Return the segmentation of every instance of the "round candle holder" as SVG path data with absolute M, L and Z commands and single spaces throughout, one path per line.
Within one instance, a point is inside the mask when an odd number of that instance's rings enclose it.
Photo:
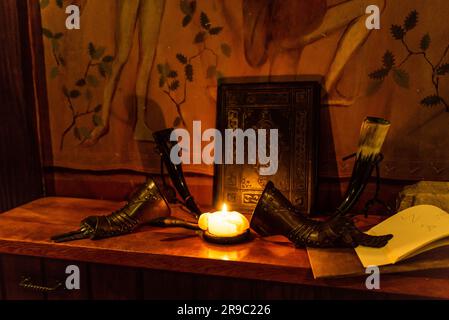
M 203 231 L 200 233 L 203 240 L 204 240 L 211 243 L 225 245 L 231 245 L 243 243 L 248 241 L 251 240 L 251 233 L 249 228 L 245 232 L 237 236 L 231 237 L 227 237 L 217 236 L 212 234 L 207 231 Z

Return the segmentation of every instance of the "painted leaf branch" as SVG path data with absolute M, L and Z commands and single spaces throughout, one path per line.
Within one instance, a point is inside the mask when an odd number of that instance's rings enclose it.
M 88 126 L 79 126 L 78 121 L 82 117 L 90 115 L 92 116 L 92 123 L 94 127 L 103 125 L 100 113 L 103 105 L 99 104 L 92 108 L 93 93 L 92 90 L 100 85 L 100 81 L 96 73 L 91 69 L 96 68 L 97 72 L 102 78 L 106 78 L 111 73 L 113 57 L 109 55 L 105 55 L 106 47 L 95 47 L 94 43 L 89 43 L 88 48 L 89 59 L 82 77 L 76 81 L 73 88 L 69 89 L 65 86 L 63 86 L 62 91 L 67 101 L 67 105 L 71 113 L 71 121 L 62 134 L 60 145 L 60 150 L 63 150 L 65 138 L 69 132 L 73 132 L 73 134 L 78 141 L 83 141 L 89 138 L 91 130 Z M 79 101 L 83 96 L 87 104 L 82 112 L 80 108 L 76 107 L 74 103 L 75 101 Z
M 59 32 L 53 32 L 49 29 L 44 27 L 42 29 L 43 36 L 50 41 L 51 45 L 51 49 L 56 65 L 50 69 L 50 78 L 53 79 L 59 75 L 61 71 L 61 67 L 65 67 L 66 63 L 63 56 L 60 52 L 60 39 L 61 41 L 65 33 Z M 40 0 L 39 3 L 41 10 L 46 9 L 50 4 L 50 0 Z M 64 9 L 64 0 L 54 0 L 55 5 L 60 9 Z
M 208 15 L 204 12 L 200 12 L 198 30 L 193 39 L 193 44 L 197 45 L 199 49 L 195 54 L 189 56 L 181 52 L 176 55 L 176 61 L 182 70 L 182 73 L 174 69 L 171 64 L 167 63 L 157 65 L 157 69 L 159 74 L 159 86 L 175 106 L 178 114 L 174 121 L 173 126 L 177 127 L 181 125 L 186 126 L 186 123 L 182 113 L 182 106 L 186 103 L 188 94 L 188 83 L 194 82 L 195 78 L 197 77 L 197 73 L 194 69 L 194 62 L 205 54 L 210 54 L 213 58 L 214 63 L 207 68 L 206 79 L 217 78 L 222 78 L 222 73 L 218 70 L 219 60 L 219 55 L 217 51 L 208 46 L 208 38 L 220 35 L 224 27 L 214 25 L 211 21 Z M 196 1 L 180 0 L 180 7 L 181 11 L 184 15 L 182 26 L 186 27 L 193 21 L 197 7 Z M 225 43 L 220 44 L 221 53 L 226 57 L 230 57 L 232 53 L 231 47 Z M 175 93 L 182 90 L 182 92 L 179 96 Z
M 56 66 L 53 66 L 50 71 L 50 77 L 53 79 L 57 77 L 59 75 L 60 71 L 60 67 L 65 67 L 66 63 L 64 58 L 60 52 L 60 41 L 63 37 L 63 33 L 61 32 L 53 32 L 50 30 L 46 28 L 42 28 L 42 30 L 43 36 L 49 40 L 51 45 L 52 54 L 56 64 Z
M 447 112 L 449 112 L 449 104 L 441 94 L 440 89 L 440 83 L 441 77 L 449 75 L 449 63 L 445 62 L 449 49 L 448 44 L 437 63 L 431 61 L 427 52 L 431 45 L 431 36 L 427 33 L 423 35 L 420 41 L 418 50 L 412 49 L 406 39 L 407 34 L 416 27 L 419 21 L 419 15 L 417 11 L 413 9 L 405 19 L 402 25 L 393 24 L 390 29 L 391 34 L 394 39 L 400 42 L 408 54 L 398 64 L 394 55 L 391 51 L 387 50 L 383 56 L 382 61 L 382 67 L 372 72 L 368 76 L 374 81 L 368 86 L 367 94 L 371 95 L 379 90 L 384 80 L 391 74 L 395 83 L 401 87 L 409 89 L 410 79 L 409 73 L 402 68 L 408 62 L 411 57 L 418 56 L 422 58 L 429 67 L 431 71 L 431 80 L 434 92 L 424 98 L 420 101 L 421 105 L 428 107 L 440 105 L 444 106 Z
M 196 11 L 196 1 L 181 0 L 180 3 L 180 8 L 183 14 L 185 15 L 182 21 L 182 26 L 185 27 L 190 24 Z

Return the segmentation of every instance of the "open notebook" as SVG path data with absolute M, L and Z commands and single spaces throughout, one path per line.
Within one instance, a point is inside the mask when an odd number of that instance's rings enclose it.
M 373 235 L 393 234 L 393 237 L 385 247 L 381 248 L 371 248 L 360 246 L 355 249 L 358 256 L 364 267 L 372 265 L 381 266 L 395 263 L 441 246 L 449 245 L 449 214 L 441 209 L 437 207 L 429 205 L 419 205 L 404 210 L 387 219 L 374 227 L 366 233 Z

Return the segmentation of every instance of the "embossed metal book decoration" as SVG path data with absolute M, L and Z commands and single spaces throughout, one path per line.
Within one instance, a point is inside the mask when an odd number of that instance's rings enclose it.
M 319 97 L 320 85 L 316 82 L 281 82 L 279 83 L 257 83 L 239 84 L 224 83 L 219 86 L 218 99 L 217 126 L 222 133 L 227 129 L 268 129 L 278 129 L 278 170 L 273 176 L 264 176 L 259 174 L 260 163 L 252 164 L 228 164 L 215 166 L 214 198 L 216 206 L 225 201 L 232 209 L 245 213 L 251 213 L 255 207 L 267 183 L 270 179 L 302 213 L 310 213 L 313 203 L 316 175 L 316 162 L 318 147 Z

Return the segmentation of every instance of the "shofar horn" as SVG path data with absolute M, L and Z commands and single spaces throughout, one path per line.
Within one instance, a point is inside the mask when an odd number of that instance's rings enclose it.
M 89 238 L 93 240 L 118 236 L 130 233 L 139 227 L 161 217 L 167 217 L 171 214 L 168 204 L 155 183 L 151 178 L 147 178 L 147 180 L 132 196 L 125 206 L 108 215 L 96 216 L 90 216 L 81 221 L 80 226 L 78 230 L 54 236 L 51 239 L 56 242 L 65 242 Z
M 173 164 L 170 158 L 170 154 L 171 148 L 176 144 L 170 140 L 171 133 L 175 129 L 171 128 L 170 129 L 166 129 L 152 133 L 163 161 L 168 171 L 169 176 L 174 186 L 179 194 L 182 198 L 186 207 L 190 210 L 193 215 L 198 219 L 201 214 L 201 210 L 198 207 L 192 195 L 191 195 L 184 177 L 182 166 Z
M 372 173 L 381 156 L 381 149 L 390 127 L 390 122 L 382 118 L 368 117 L 363 122 L 361 128 L 357 153 L 355 162 L 349 184 L 342 203 L 337 209 L 337 214 L 345 214 L 349 212 L 357 202 L 365 188 Z
M 274 184 L 270 181 L 266 186 L 253 213 L 251 218 L 250 227 L 261 236 L 282 235 L 286 237 L 298 247 L 355 247 L 359 245 L 371 247 L 384 247 L 392 237 L 392 235 L 376 236 L 371 236 L 364 233 L 357 229 L 350 218 L 342 216 L 335 216 L 326 221 L 318 221 L 310 219 L 300 213 L 280 191 L 275 188 Z

